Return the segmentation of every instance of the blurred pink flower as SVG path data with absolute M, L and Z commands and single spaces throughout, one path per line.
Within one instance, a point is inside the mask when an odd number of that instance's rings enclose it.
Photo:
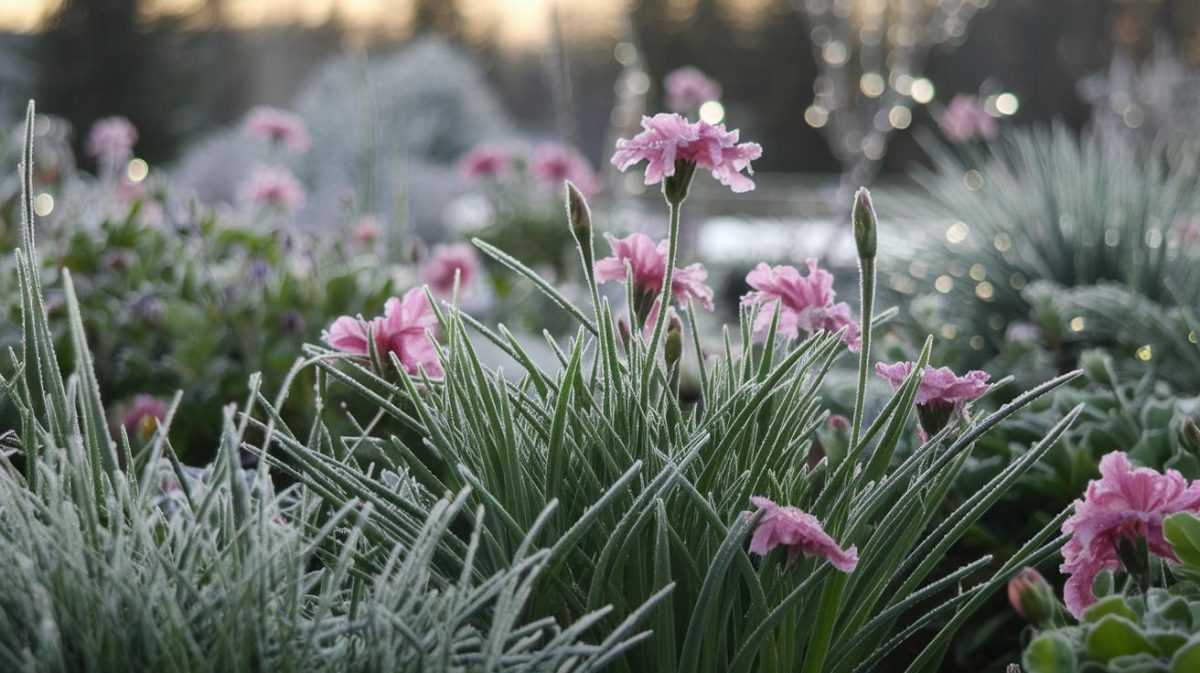
M 479 144 L 461 159 L 459 164 L 462 175 L 468 180 L 475 181 L 487 179 L 497 180 L 505 176 L 511 170 L 516 154 L 512 148 L 491 144 Z
M 844 302 L 834 304 L 836 294 L 833 289 L 833 275 L 819 268 L 816 258 L 807 258 L 808 275 L 803 277 L 795 267 L 784 265 L 771 267 L 762 262 L 746 276 L 746 282 L 755 290 L 742 296 L 742 304 L 762 306 L 755 323 L 755 334 L 761 337 L 768 331 L 774 315 L 774 302 L 781 305 L 778 332 L 789 339 L 797 339 L 801 330 L 808 336 L 820 331 L 836 332 L 846 326 L 843 341 L 856 353 L 860 347 L 860 326 L 851 318 L 850 307 Z
M 1101 570 L 1119 570 L 1122 566 L 1117 548 L 1122 541 L 1144 538 L 1150 551 L 1169 561 L 1178 560 L 1163 534 L 1163 521 L 1169 515 L 1184 511 L 1200 514 L 1200 482 L 1188 483 L 1179 472 L 1170 469 L 1164 474 L 1145 468 L 1133 469 L 1126 455 L 1121 452 L 1112 452 L 1102 457 L 1100 465 L 1101 479 L 1089 481 L 1084 499 L 1075 501 L 1075 513 L 1063 524 L 1062 532 L 1074 534 L 1063 549 L 1063 562 L 1059 570 L 1070 575 L 1064 588 L 1064 597 L 1067 608 L 1076 617 L 1097 600 L 1092 590 L 1094 580 Z
M 681 114 L 685 114 L 696 109 L 702 103 L 720 98 L 722 91 L 720 84 L 707 76 L 696 67 L 686 66 L 677 69 L 667 74 L 664 80 L 664 88 L 666 95 L 665 103 L 668 110 Z
M 259 106 L 251 110 L 246 118 L 243 128 L 246 135 L 264 140 L 279 145 L 296 154 L 303 154 L 310 149 L 310 138 L 304 123 L 299 116 L 287 111 L 265 106 Z
M 441 296 L 450 296 L 454 288 L 456 273 L 458 273 L 460 289 L 464 292 L 476 279 L 480 269 L 480 262 L 473 246 L 467 243 L 455 243 L 455 244 L 435 246 L 429 258 L 420 265 L 419 273 L 422 281 L 429 285 L 434 294 Z
M 713 177 L 736 192 L 744 192 L 754 189 L 754 182 L 740 172 L 744 169 L 752 174 L 750 162 L 761 157 L 762 147 L 756 143 L 738 143 L 739 131 L 726 131 L 722 124 L 714 126 L 702 121 L 691 122 L 677 114 L 660 113 L 652 117 L 642 117 L 643 131 L 631 139 L 619 139 L 611 163 L 622 171 L 644 160 L 647 164 L 644 183 L 648 185 L 657 183 L 675 174 L 677 161 L 688 161 L 711 172 Z
M 977 96 L 960 94 L 955 96 L 937 121 L 945 137 L 952 142 L 963 143 L 978 138 L 986 140 L 994 139 L 998 133 L 998 126 L 996 120 L 988 114 Z
M 430 378 L 441 378 L 444 374 L 436 347 L 430 339 L 438 335 L 438 325 L 434 311 L 423 289 L 414 287 L 404 294 L 402 298 L 389 298 L 385 305 L 385 315 L 369 321 L 349 316 L 338 317 L 323 336 L 323 340 L 335 349 L 349 354 L 366 357 L 371 355 L 369 338 L 374 338 L 376 351 L 385 359 L 389 352 L 395 353 L 409 375 L 416 375 L 420 366 Z
M 158 424 L 165 418 L 168 410 L 165 404 L 153 396 L 139 393 L 125 409 L 121 416 L 121 423 L 129 437 L 150 436 L 158 428 Z
M 778 505 L 766 498 L 757 496 L 750 499 L 753 506 L 765 512 L 752 536 L 749 551 L 763 556 L 777 546 L 788 547 L 790 561 L 802 553 L 807 557 L 821 557 L 827 560 L 837 569 L 847 573 L 853 572 L 858 562 L 857 548 L 853 546 L 844 551 L 825 531 L 817 518 L 795 507 Z M 750 511 L 743 514 L 750 515 Z
M 90 155 L 102 161 L 112 164 L 118 164 L 132 157 L 132 150 L 138 138 L 138 132 L 135 126 L 126 118 L 122 116 L 112 116 L 96 121 L 91 128 L 87 141 L 87 150 Z
M 570 180 L 586 198 L 592 198 L 599 190 L 599 181 L 590 163 L 574 148 L 568 145 L 557 143 L 546 143 L 539 146 L 534 153 L 531 164 L 531 171 L 534 179 L 558 195 L 562 192 L 564 181 Z
M 827 424 L 830 429 L 842 431 L 850 429 L 850 421 L 846 416 L 839 414 L 832 414 L 828 419 Z
M 661 290 L 667 262 L 668 242 L 664 240 L 656 245 L 646 234 L 634 233 L 623 239 L 605 234 L 614 255 L 595 262 L 596 282 L 623 281 L 627 278 L 627 266 L 631 269 L 635 287 L 644 293 L 658 294 Z M 707 271 L 701 263 L 694 263 L 675 270 L 672 285 L 672 297 L 682 305 L 690 298 L 694 298 L 704 309 L 713 310 L 713 290 L 703 282 L 707 279 Z
M 351 233 L 352 239 L 355 244 L 361 247 L 368 247 L 374 244 L 378 239 L 382 232 L 382 222 L 378 216 L 371 214 L 361 216 Z
M 259 166 L 252 174 L 248 181 L 243 184 L 242 189 L 243 197 L 254 203 L 279 209 L 284 212 L 293 213 L 303 207 L 306 198 L 303 186 L 291 172 L 283 168 L 267 166 Z

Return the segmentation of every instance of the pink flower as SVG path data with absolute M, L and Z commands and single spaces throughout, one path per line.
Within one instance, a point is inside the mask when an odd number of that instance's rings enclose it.
M 642 117 L 643 131 L 631 139 L 619 139 L 611 163 L 622 171 L 643 160 L 647 161 L 645 184 L 654 184 L 676 174 L 676 161 L 693 162 L 697 167 L 709 170 L 715 179 L 738 193 L 754 189 L 754 182 L 740 172 L 745 169 L 752 174 L 750 162 L 759 158 L 763 152 L 761 146 L 755 143 L 738 143 L 739 132 L 735 130 L 727 132 L 722 124 L 714 126 L 702 121 L 691 122 L 677 114 L 660 113 L 652 117 Z
M 975 370 L 960 377 L 947 367 L 936 368 L 927 365 L 918 388 L 916 405 L 943 404 L 951 406 L 957 411 L 962 409 L 965 403 L 975 399 L 988 390 L 987 380 L 989 376 L 986 372 Z M 899 362 L 894 364 L 876 363 L 876 372 L 886 379 L 895 387 L 899 387 L 916 366 L 914 362 Z
M 531 171 L 534 179 L 546 187 L 561 193 L 564 181 L 570 180 L 586 197 L 593 197 L 599 190 L 598 179 L 591 165 L 575 148 L 560 143 L 547 143 L 539 146 L 534 153 L 531 164 Z
M 370 338 L 374 338 L 376 351 L 385 359 L 389 352 L 395 353 L 409 375 L 417 375 L 419 366 L 431 378 L 441 378 L 444 374 L 436 348 L 431 340 L 431 334 L 435 339 L 439 331 L 436 316 L 422 288 L 414 288 L 405 293 L 402 298 L 389 298 L 385 305 L 385 315 L 369 321 L 348 316 L 339 317 L 322 337 L 334 349 L 353 355 L 367 357 L 371 355 Z
M 457 273 L 459 280 L 460 288 L 469 288 L 478 276 L 480 263 L 473 246 L 467 243 L 455 243 L 457 244 L 435 246 L 429 258 L 420 265 L 419 273 L 422 281 L 430 286 L 434 293 L 440 296 L 449 296 L 453 291 Z
M 789 547 L 789 561 L 802 553 L 807 557 L 819 556 L 826 559 L 837 569 L 847 573 L 854 572 L 858 559 L 856 545 L 844 550 L 824 531 L 820 522 L 813 516 L 797 508 L 789 506 L 780 507 L 769 499 L 755 496 L 750 499 L 753 506 L 765 512 L 752 537 L 748 551 L 764 556 L 772 549 L 778 546 Z
M 987 113 L 983 105 L 976 96 L 960 94 L 955 96 L 940 117 L 938 123 L 945 137 L 952 142 L 959 143 L 967 142 L 976 138 L 990 140 L 996 137 L 998 130 L 996 120 Z
M 1063 524 L 1062 532 L 1074 534 L 1064 547 L 1061 571 L 1070 575 L 1064 588 L 1064 597 L 1068 610 L 1077 617 L 1090 605 L 1096 602 L 1091 586 L 1101 570 L 1119 570 L 1122 566 L 1117 549 L 1122 541 L 1144 538 L 1150 551 L 1169 561 L 1178 560 L 1163 534 L 1163 521 L 1167 516 L 1182 511 L 1200 513 L 1200 482 L 1188 483 L 1179 472 L 1170 469 L 1164 474 L 1145 468 L 1133 469 L 1123 452 L 1113 452 L 1102 457 L 1100 465 L 1101 479 L 1089 481 L 1084 499 L 1075 501 L 1075 513 Z
M 91 128 L 87 142 L 87 150 L 89 154 L 103 161 L 113 164 L 118 164 L 132 157 L 132 150 L 138 138 L 138 131 L 128 119 L 122 116 L 112 116 L 96 121 Z
M 289 151 L 296 154 L 302 154 L 310 150 L 310 139 L 303 121 L 298 115 L 272 107 L 260 106 L 251 110 L 244 123 L 243 130 L 248 136 L 262 139 L 284 147 Z
M 844 431 L 850 429 L 850 421 L 846 416 L 838 414 L 832 414 L 828 419 L 827 423 L 830 430 Z
M 487 179 L 496 180 L 505 176 L 511 168 L 516 155 L 512 149 L 490 144 L 482 144 L 477 146 L 465 155 L 460 161 L 460 169 L 464 178 L 473 181 Z
M 664 240 L 656 245 L 646 234 L 634 233 L 622 240 L 605 234 L 614 255 L 595 262 L 596 282 L 623 281 L 627 278 L 627 268 L 631 270 L 635 287 L 642 292 L 656 295 L 661 291 L 667 262 L 668 242 Z M 707 310 L 713 310 L 713 290 L 704 283 L 707 278 L 707 271 L 701 263 L 695 263 L 675 270 L 672 285 L 672 297 L 681 304 L 685 304 L 689 298 L 693 298 Z
M 815 257 L 806 260 L 809 275 L 803 276 L 792 266 L 769 266 L 762 262 L 746 276 L 746 281 L 755 290 L 742 296 L 742 304 L 762 306 L 755 323 L 755 333 L 760 336 L 768 331 L 774 316 L 774 302 L 780 302 L 779 333 L 792 340 L 797 339 L 801 330 L 808 335 L 821 331 L 835 332 L 845 327 L 843 341 L 856 353 L 860 347 L 860 326 L 851 318 L 850 307 L 844 302 L 834 304 L 833 275 L 819 268 Z
M 306 196 L 304 188 L 292 173 L 286 169 L 275 167 L 263 166 L 255 169 L 248 181 L 242 186 L 243 197 L 254 203 L 275 208 L 288 213 L 294 212 L 304 206 Z
M 368 214 L 361 217 L 351 232 L 351 236 L 354 243 L 361 247 L 368 247 L 375 243 L 381 234 L 382 230 L 382 225 L 379 217 L 372 214 Z
M 694 110 L 702 103 L 720 98 L 722 91 L 720 84 L 707 76 L 695 67 L 687 66 L 675 70 L 667 74 L 664 80 L 664 87 L 666 94 L 666 107 L 673 112 L 684 114 Z
M 166 417 L 168 411 L 166 405 L 155 397 L 145 394 L 138 394 L 121 415 L 121 424 L 131 438 L 141 435 L 147 437 L 153 434 L 162 420 Z
M 960 377 L 947 367 L 935 368 L 927 364 L 918 388 L 915 402 L 922 432 L 922 440 L 939 432 L 948 424 L 952 415 L 961 412 L 966 403 L 977 398 L 989 389 L 987 372 L 975 370 Z M 875 368 L 877 373 L 898 388 L 913 370 L 915 362 L 898 362 L 893 364 L 877 363 Z

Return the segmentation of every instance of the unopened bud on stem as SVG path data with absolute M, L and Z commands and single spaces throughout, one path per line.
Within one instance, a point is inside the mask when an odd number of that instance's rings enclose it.
M 853 232 L 859 257 L 863 259 L 874 259 L 877 251 L 877 217 L 870 196 L 869 191 L 865 188 L 860 188 L 856 194 L 852 212 Z

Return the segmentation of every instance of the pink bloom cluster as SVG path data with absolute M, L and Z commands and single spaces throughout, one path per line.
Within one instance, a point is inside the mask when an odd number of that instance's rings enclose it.
M 614 255 L 595 261 L 596 282 L 623 281 L 627 278 L 627 268 L 631 271 L 635 287 L 644 293 L 656 294 L 661 292 L 667 263 L 668 243 L 665 239 L 656 244 L 646 234 L 634 233 L 623 239 L 618 239 L 606 233 L 606 237 Z M 707 271 L 701 263 L 695 263 L 675 270 L 671 289 L 673 298 L 682 305 L 691 297 L 707 310 L 714 310 L 713 290 L 703 282 L 707 279 Z
M 1076 501 L 1074 514 L 1063 524 L 1062 532 L 1074 534 L 1063 549 L 1062 572 L 1070 575 L 1064 588 L 1064 599 L 1067 607 L 1076 617 L 1097 600 L 1092 591 L 1093 581 L 1102 570 L 1117 570 L 1122 567 L 1117 548 L 1122 541 L 1144 538 L 1150 551 L 1169 561 L 1178 561 L 1163 534 L 1163 521 L 1169 515 L 1183 511 L 1200 514 L 1200 482 L 1194 481 L 1189 484 L 1179 472 L 1170 469 L 1165 474 L 1146 468 L 1134 469 L 1123 452 L 1113 452 L 1102 457 L 1100 465 L 1101 479 L 1089 482 L 1084 499 Z
M 979 397 L 990 388 L 986 382 L 989 377 L 986 372 L 974 370 L 960 377 L 947 367 L 935 368 L 927 364 L 917 391 L 916 404 L 920 406 L 935 404 L 947 405 L 959 412 L 966 403 Z M 898 362 L 892 364 L 876 363 L 876 372 L 896 387 L 900 386 L 916 366 L 914 362 Z
M 646 161 L 645 184 L 656 184 L 676 174 L 676 161 L 686 161 L 710 171 L 715 179 L 735 192 L 745 192 L 754 189 L 754 182 L 740 171 L 746 170 L 752 174 L 750 162 L 761 157 L 762 147 L 756 143 L 738 143 L 739 131 L 726 131 L 723 124 L 711 125 L 703 121 L 691 122 L 677 114 L 660 113 L 652 117 L 644 117 L 641 123 L 644 130 L 633 138 L 618 140 L 611 163 L 622 171 L 642 161 Z
M 479 275 L 480 262 L 473 246 L 467 243 L 457 243 L 455 244 L 435 246 L 430 257 L 421 264 L 419 272 L 422 281 L 430 286 L 432 291 L 439 296 L 448 296 L 452 294 L 457 273 L 461 290 L 469 288 Z
M 780 306 L 779 333 L 790 339 L 797 339 L 801 330 L 808 335 L 821 331 L 835 332 L 845 327 L 844 342 L 856 353 L 860 347 L 860 326 L 851 318 L 849 306 L 845 302 L 835 303 L 832 274 L 819 268 L 816 258 L 807 258 L 808 275 L 804 276 L 794 267 L 787 265 L 771 267 L 762 262 L 746 276 L 746 282 L 754 289 L 742 297 L 742 304 L 762 306 L 755 324 L 755 333 L 760 336 L 767 332 L 773 319 L 775 302 Z
M 664 88 L 666 95 L 665 103 L 667 108 L 673 112 L 684 114 L 692 111 L 705 102 L 719 99 L 722 93 L 722 89 L 719 83 L 708 77 L 697 68 L 690 66 L 685 66 L 668 73 L 664 79 Z
M 287 213 L 292 213 L 303 207 L 306 197 L 304 188 L 295 176 L 287 169 L 269 166 L 259 166 L 242 186 L 242 194 L 244 198 L 254 203 L 275 208 Z
M 381 219 L 377 215 L 371 214 L 366 214 L 361 217 L 354 226 L 351 232 L 351 237 L 354 243 L 361 247 L 368 247 L 374 244 L 382 234 L 383 226 Z
M 961 94 L 955 96 L 942 114 L 938 121 L 943 134 L 950 142 L 961 143 L 978 138 L 986 140 L 994 139 L 998 133 L 997 121 L 988 114 L 977 96 Z
M 138 132 L 135 126 L 126 118 L 122 116 L 112 116 L 96 121 L 91 128 L 87 141 L 87 150 L 89 154 L 103 161 L 114 164 L 122 162 L 132 157 L 132 150 L 138 138 Z
M 531 171 L 534 178 L 541 185 L 552 190 L 557 190 L 556 194 L 561 193 L 564 182 L 569 180 L 588 199 L 599 193 L 600 183 L 590 163 L 573 147 L 559 143 L 544 143 L 535 150 L 531 164 Z
M 303 154 L 310 149 L 310 138 L 303 121 L 298 115 L 280 109 L 264 106 L 260 106 L 251 110 L 244 123 L 243 129 L 248 136 L 262 139 L 281 146 L 295 154 Z
M 323 335 L 324 341 L 337 350 L 353 355 L 367 357 L 371 355 L 370 342 L 374 339 L 376 351 L 385 359 L 389 353 L 394 353 L 410 375 L 416 375 L 421 367 L 431 378 L 441 378 L 444 374 L 436 347 L 431 339 L 437 337 L 438 327 L 435 313 L 422 288 L 412 288 L 401 297 L 387 299 L 384 315 L 370 321 L 348 316 L 339 317 Z
M 846 550 L 841 548 L 824 530 L 819 519 L 795 507 L 778 505 L 769 499 L 755 496 L 750 499 L 753 506 L 765 512 L 752 536 L 749 551 L 764 556 L 772 549 L 779 546 L 788 547 L 790 561 L 801 553 L 806 557 L 820 557 L 826 559 L 837 569 L 847 573 L 853 572 L 858 562 L 857 548 L 853 546 Z

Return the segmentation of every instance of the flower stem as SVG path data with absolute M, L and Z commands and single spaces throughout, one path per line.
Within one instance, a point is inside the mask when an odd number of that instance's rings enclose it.
M 876 279 L 874 258 L 860 257 L 861 321 L 861 345 L 860 350 L 858 380 L 851 432 L 851 447 L 856 447 L 860 438 L 864 414 L 865 396 L 870 358 L 873 312 Z
M 642 381 L 644 392 L 648 388 L 651 373 L 655 364 L 655 354 L 662 339 L 663 330 L 666 323 L 666 316 L 672 296 L 672 289 L 678 245 L 680 216 L 683 199 L 677 200 L 668 199 L 670 214 L 669 219 L 668 250 L 662 288 L 659 293 L 659 308 L 655 321 L 654 328 L 647 352 Z

